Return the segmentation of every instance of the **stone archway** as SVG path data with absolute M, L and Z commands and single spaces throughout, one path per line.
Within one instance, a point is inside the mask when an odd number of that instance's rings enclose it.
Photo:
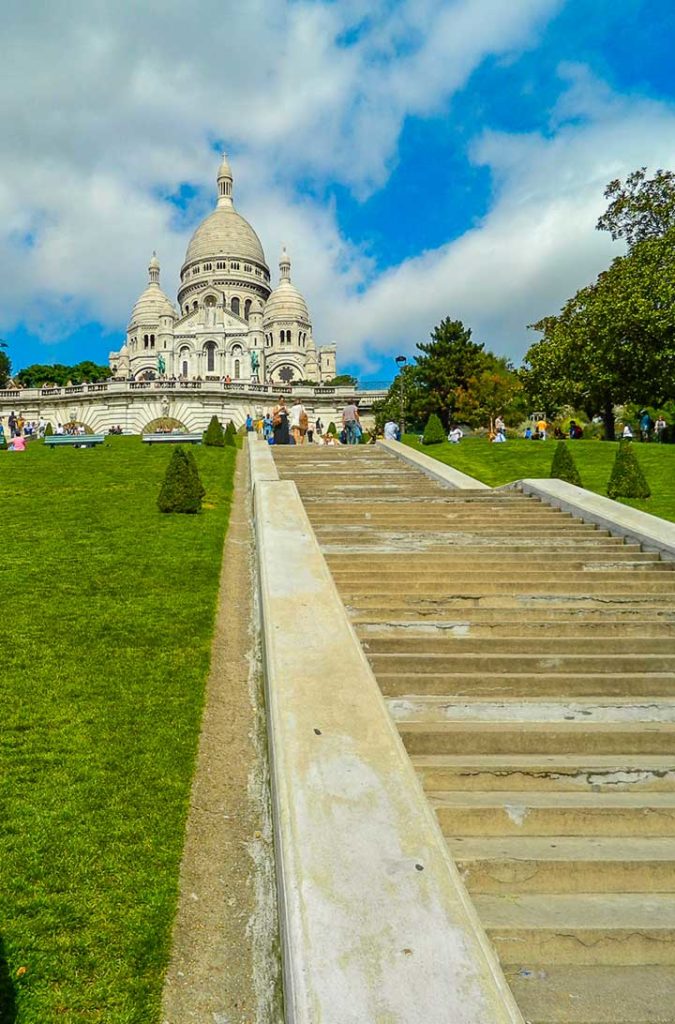
M 170 433 L 173 431 L 187 431 L 188 429 L 184 423 L 175 418 L 168 416 L 162 416 L 155 419 L 146 424 L 141 433 Z

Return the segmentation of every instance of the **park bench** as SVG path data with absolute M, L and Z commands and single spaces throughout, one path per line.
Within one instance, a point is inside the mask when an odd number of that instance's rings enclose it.
M 142 435 L 142 442 L 147 444 L 166 443 L 174 443 L 182 444 L 186 443 L 193 444 L 198 444 L 202 442 L 203 436 L 201 432 L 197 433 L 151 433 Z
M 85 447 L 94 447 L 103 443 L 105 439 L 105 435 L 91 434 L 83 434 L 81 435 L 57 435 L 45 436 L 44 440 L 44 444 L 52 448 L 56 446 Z

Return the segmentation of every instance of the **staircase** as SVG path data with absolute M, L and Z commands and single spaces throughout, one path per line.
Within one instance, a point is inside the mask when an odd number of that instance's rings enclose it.
M 495 947 L 525 1020 L 536 1024 L 675 1024 L 675 565 L 517 492 L 448 489 L 377 447 L 272 449 L 280 477 L 294 479 L 344 602 L 484 926 Z

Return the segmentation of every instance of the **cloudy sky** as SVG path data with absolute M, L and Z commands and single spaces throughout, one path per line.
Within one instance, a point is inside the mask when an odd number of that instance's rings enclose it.
M 395 354 L 411 354 L 442 316 L 462 319 L 488 347 L 519 362 L 532 337 L 525 325 L 558 307 L 622 249 L 594 228 L 607 182 L 639 166 L 675 168 L 675 8 L 671 0 L 368 0 L 204 0 L 200 3 L 116 0 L 4 0 L 0 186 L 0 327 L 15 369 L 32 362 L 107 361 L 108 350 L 119 346 L 132 305 L 147 281 L 147 260 L 155 248 L 161 258 L 163 287 L 173 300 L 188 237 L 213 204 L 219 152 L 226 148 L 234 170 L 236 207 L 257 229 L 274 275 L 282 242 L 293 258 L 293 280 L 309 301 L 317 343 L 337 341 L 339 365 L 372 380 L 391 378 Z

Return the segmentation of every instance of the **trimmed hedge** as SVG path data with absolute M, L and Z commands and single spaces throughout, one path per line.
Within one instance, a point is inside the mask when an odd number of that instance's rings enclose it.
M 230 419 L 224 433 L 224 445 L 232 447 L 236 447 L 236 438 L 237 434 L 233 423 Z
M 612 498 L 622 497 L 631 498 L 647 498 L 651 496 L 651 491 L 637 459 L 630 439 L 625 439 L 620 441 L 607 489 L 608 496 Z
M 45 433 L 45 437 L 48 436 L 53 436 L 54 431 L 51 422 L 46 423 Z
M 194 455 L 189 449 L 179 446 L 173 451 L 157 501 L 159 510 L 164 513 L 174 513 L 195 514 L 201 510 L 201 503 L 205 490 L 200 479 Z
M 563 441 L 559 441 L 555 449 L 550 472 L 550 477 L 560 479 L 580 487 L 583 486 L 581 480 L 579 473 L 568 445 Z
M 204 434 L 204 442 L 205 446 L 223 447 L 225 443 L 223 429 L 216 415 L 213 415 Z
M 440 419 L 437 415 L 432 413 L 429 417 L 424 430 L 422 441 L 423 445 L 427 445 L 440 443 L 446 440 L 446 434 Z

